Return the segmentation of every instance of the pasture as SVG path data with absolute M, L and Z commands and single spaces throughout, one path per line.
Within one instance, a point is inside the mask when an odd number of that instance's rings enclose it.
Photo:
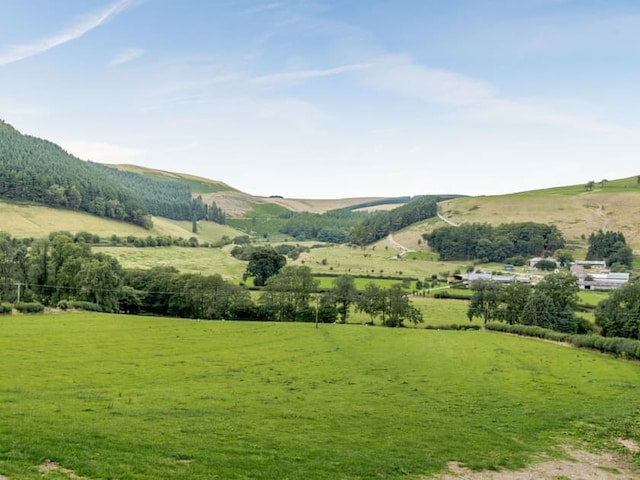
M 117 259 L 124 268 L 131 269 L 146 269 L 164 266 L 173 266 L 182 273 L 190 273 L 208 275 L 219 274 L 227 280 L 240 280 L 246 268 L 246 263 L 236 259 L 223 249 L 216 248 L 166 247 L 149 247 L 145 248 L 94 246 L 91 248 L 96 252 L 103 252 Z
M 224 479 L 423 479 L 444 470 L 448 461 L 455 460 L 473 469 L 517 469 L 543 456 L 562 457 L 559 445 L 586 442 L 596 448 L 612 448 L 612 437 L 623 436 L 639 441 L 640 364 L 530 339 L 485 332 L 460 332 L 331 325 L 237 322 L 211 322 L 85 313 L 0 317 L 2 364 L 0 371 L 0 474 L 10 479 L 185 479 L 219 478 Z M 48 460 L 65 469 L 43 474 L 37 469 Z

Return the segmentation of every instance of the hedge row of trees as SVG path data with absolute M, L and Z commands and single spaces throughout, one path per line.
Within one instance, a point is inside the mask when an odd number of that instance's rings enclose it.
M 565 333 L 585 334 L 593 331 L 591 323 L 575 314 L 578 309 L 578 289 L 577 278 L 565 272 L 546 275 L 534 288 L 527 283 L 514 283 L 506 285 L 486 280 L 477 280 L 471 283 L 470 287 L 473 292 L 467 313 L 469 320 L 475 317 L 483 318 L 485 324 L 490 321 L 499 321 L 511 325 L 523 325 L 539 327 Z M 598 303 L 595 312 L 595 324 L 603 337 L 619 337 L 640 340 L 640 281 L 635 280 L 610 293 L 609 297 Z
M 473 260 L 477 259 L 484 262 L 503 262 L 515 257 L 529 257 L 549 255 L 565 246 L 565 240 L 556 226 L 530 222 L 502 224 L 494 227 L 488 224 L 472 223 L 456 227 L 450 226 L 439 228 L 423 235 L 429 246 L 439 254 L 440 260 Z
M 366 313 L 373 319 L 380 318 L 385 326 L 401 326 L 404 321 L 422 322 L 421 313 L 411 305 L 405 290 L 399 284 L 387 289 L 381 289 L 372 284 L 361 294 L 356 290 L 353 276 L 336 277 L 333 288 L 321 292 L 309 266 L 287 266 L 285 257 L 268 248 L 255 251 L 248 265 L 248 274 L 261 276 L 264 288 L 257 302 L 253 301 L 248 289 L 225 281 L 220 275 L 205 276 L 192 274 L 183 274 L 171 267 L 160 267 L 147 270 L 124 270 L 113 257 L 100 253 L 94 253 L 82 236 L 74 237 L 65 233 L 57 233 L 48 238 L 33 241 L 13 239 L 8 233 L 0 232 L 0 305 L 8 302 L 33 308 L 43 305 L 135 314 L 157 314 L 191 318 L 218 319 L 334 322 L 339 319 L 346 323 L 352 304 Z
M 490 321 L 495 320 L 511 324 L 531 325 L 566 333 L 586 333 L 592 330 L 589 322 L 579 317 L 575 314 L 578 304 L 578 281 L 576 277 L 566 272 L 548 274 L 533 288 L 530 284 L 516 282 L 506 285 L 500 283 L 482 279 L 471 282 L 470 287 L 473 292 L 467 313 L 469 320 L 478 317 L 482 318 L 485 324 Z

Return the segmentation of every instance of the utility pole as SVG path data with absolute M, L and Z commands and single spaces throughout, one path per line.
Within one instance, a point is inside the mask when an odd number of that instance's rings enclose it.
M 20 303 L 21 291 L 21 286 L 24 285 L 20 282 L 16 282 L 17 290 L 17 298 L 16 303 Z
M 315 327 L 317 330 L 318 326 L 318 322 L 319 306 L 319 294 L 316 294 L 316 299 L 315 318 Z

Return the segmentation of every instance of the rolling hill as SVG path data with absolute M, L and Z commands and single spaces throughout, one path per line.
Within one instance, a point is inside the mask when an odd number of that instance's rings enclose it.
M 502 223 L 531 221 L 556 225 L 569 243 L 584 244 L 584 237 L 599 230 L 619 231 L 623 233 L 628 243 L 636 248 L 640 248 L 640 185 L 636 177 L 629 177 L 595 184 L 591 190 L 587 190 L 584 185 L 576 185 L 495 196 L 467 197 L 444 201 L 439 204 L 440 212 L 444 218 L 456 224 L 473 222 L 488 223 L 494 225 Z
M 633 248 L 640 249 L 640 184 L 637 177 L 597 182 L 588 187 L 582 184 L 503 195 L 447 198 L 439 202 L 438 210 L 444 220 L 456 224 L 477 222 L 493 224 L 529 221 L 552 224 L 558 227 L 570 244 L 584 246 L 590 233 L 600 230 L 621 231 Z M 170 172 L 132 165 L 101 165 L 66 157 L 58 146 L 47 141 L 24 135 L 7 123 L 0 119 L 0 144 L 4 141 L 4 155 L 11 155 L 11 143 L 35 145 L 37 152 L 52 152 L 65 162 L 98 167 L 101 174 L 114 170 L 121 173 L 110 175 L 107 180 L 112 184 L 120 179 L 125 192 L 136 191 L 131 175 L 149 182 L 153 190 L 162 189 L 157 186 L 178 185 L 194 199 L 200 196 L 205 206 L 215 202 L 234 226 L 259 233 L 260 229 L 249 229 L 246 225 L 273 221 L 291 212 L 323 213 L 332 210 L 345 208 L 372 211 L 389 210 L 406 204 L 411 197 L 391 198 L 378 197 L 329 199 L 292 199 L 279 196 L 263 197 L 243 192 L 223 182 L 184 173 Z M 100 235 L 113 233 L 139 235 L 140 227 L 63 208 L 46 208 L 51 205 L 46 194 L 38 200 L 20 199 L 0 194 L 0 229 L 18 236 L 41 236 L 53 230 L 89 230 Z M 411 248 L 424 248 L 420 241 L 422 234 L 445 223 L 441 221 L 430 220 L 418 223 L 397 233 L 398 239 Z M 178 231 L 186 237 L 191 236 L 190 214 L 169 223 L 162 219 L 164 215 L 152 212 L 155 232 L 175 235 Z M 11 178 L 0 176 L 0 184 L 12 185 Z M 21 173 L 18 163 L 11 174 Z M 242 234 L 237 230 L 229 229 L 228 234 Z

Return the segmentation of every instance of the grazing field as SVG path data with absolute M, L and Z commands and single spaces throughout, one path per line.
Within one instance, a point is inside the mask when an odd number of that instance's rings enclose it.
M 120 237 L 132 236 L 144 238 L 150 235 L 168 235 L 187 239 L 193 236 L 197 237 L 200 243 L 207 242 L 215 242 L 226 236 L 232 238 L 243 233 L 229 226 L 219 225 L 212 222 L 199 222 L 200 231 L 193 235 L 191 222 L 172 220 L 160 217 L 153 217 L 154 227 L 150 231 L 138 226 L 114 220 L 103 218 L 82 212 L 51 208 L 43 206 L 0 201 L 0 231 L 5 231 L 17 238 L 34 238 L 47 237 L 49 233 L 62 230 L 74 233 L 83 231 L 98 235 L 105 239 L 115 234 Z
M 0 201 L 0 230 L 8 232 L 13 236 L 19 238 L 25 238 L 32 237 L 37 238 L 46 236 L 51 232 L 63 230 L 73 233 L 85 231 L 102 236 L 109 236 L 113 234 L 121 236 L 131 235 L 145 237 L 150 233 L 144 228 L 118 221 L 101 218 L 87 213 L 64 210 L 32 205 Z
M 93 251 L 98 252 L 103 252 L 117 259 L 122 266 L 128 269 L 133 268 L 147 269 L 152 267 L 169 266 L 175 267 L 182 273 L 192 273 L 206 275 L 220 274 L 224 278 L 230 280 L 240 280 L 246 268 L 246 263 L 236 259 L 226 251 L 220 248 L 164 247 L 149 247 L 145 248 L 127 247 L 116 247 L 94 246 Z
M 314 272 L 326 272 L 342 274 L 347 273 L 355 276 L 368 274 L 369 275 L 409 276 L 420 279 L 444 272 L 451 272 L 457 269 L 464 271 L 468 263 L 456 262 L 447 262 L 433 261 L 415 257 L 411 258 L 397 257 L 398 251 L 388 245 L 386 240 L 383 240 L 370 247 L 353 247 L 345 245 L 330 246 L 312 249 L 307 253 L 302 254 L 294 264 L 304 264 L 311 267 Z
M 517 469 L 542 456 L 562 457 L 560 446 L 585 441 L 597 448 L 612 448 L 614 436 L 639 441 L 640 365 L 592 353 L 529 339 L 486 332 L 459 332 L 332 325 L 237 322 L 213 322 L 77 313 L 0 318 L 2 362 L 0 373 L 0 474 L 11 480 L 60 479 L 285 479 L 423 479 L 443 471 L 450 460 L 474 469 Z M 59 468 L 46 475 L 38 470 L 43 466 Z

